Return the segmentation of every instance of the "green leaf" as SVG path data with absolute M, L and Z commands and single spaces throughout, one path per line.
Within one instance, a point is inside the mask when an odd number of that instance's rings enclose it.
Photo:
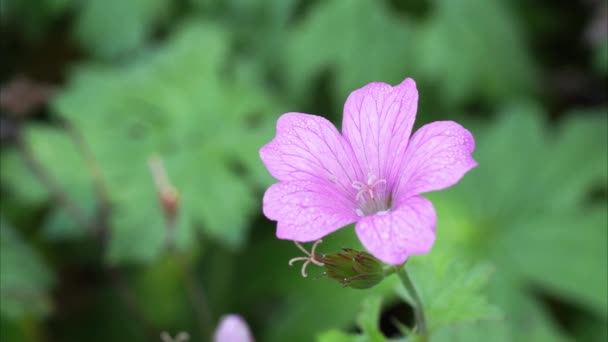
M 148 261 L 158 256 L 163 247 L 167 227 L 149 163 L 151 156 L 157 156 L 163 161 L 169 180 L 178 192 L 178 241 L 182 247 L 191 244 L 192 230 L 199 226 L 205 234 L 234 248 L 242 245 L 251 215 L 259 209 L 256 188 L 268 184 L 270 179 L 257 158 L 257 149 L 272 137 L 275 117 L 280 112 L 262 87 L 254 86 L 255 75 L 248 76 L 241 64 L 231 65 L 236 70 L 234 74 L 220 72 L 228 65 L 228 46 L 231 37 L 219 27 L 187 23 L 160 49 L 133 64 L 115 68 L 108 68 L 91 65 L 79 68 L 69 88 L 59 95 L 53 108 L 80 131 L 100 166 L 112 202 L 112 238 L 108 255 L 111 262 L 132 261 Z M 69 179 L 73 176 L 67 171 L 63 176 Z
M 119 57 L 126 53 L 133 52 L 141 48 L 150 37 L 157 25 L 162 21 L 169 11 L 170 7 L 170 2 L 166 0 L 132 0 L 128 1 L 114 0 L 88 0 L 83 3 L 77 18 L 75 34 L 81 44 L 94 54 L 101 57 Z
M 21 204 L 32 205 L 42 205 L 49 197 L 48 191 L 38 179 L 34 175 L 30 170 L 16 149 L 5 149 L 0 156 L 0 161 L 2 165 L 0 169 L 0 179 L 3 185 L 6 184 L 7 190 L 14 200 Z
M 371 297 L 363 300 L 363 307 L 361 312 L 358 317 L 357 322 L 363 333 L 371 341 L 382 341 L 386 340 L 379 327 L 379 320 L 381 308 L 381 297 Z
M 77 147 L 63 129 L 42 124 L 33 124 L 23 127 L 24 142 L 32 157 L 43 171 L 86 216 L 93 213 L 95 209 L 95 204 L 93 196 L 92 180 Z M 26 164 L 25 157 L 16 148 L 2 155 L 3 166 L 2 171 L 2 180 L 7 182 L 9 190 L 23 206 L 40 206 L 52 200 L 49 185 L 42 183 L 39 175 L 34 173 L 31 165 Z M 53 210 L 45 218 L 42 224 L 42 229 L 45 236 L 53 240 L 59 240 L 72 239 L 84 236 L 87 227 L 82 227 L 66 209 L 62 203 L 52 202 Z
M 361 330 L 361 334 L 348 334 L 335 330 L 330 330 L 319 335 L 317 339 L 318 342 L 383 342 L 390 340 L 382 334 L 379 327 L 379 322 L 381 311 L 381 298 L 376 295 L 363 299 L 361 312 L 358 316 L 357 323 Z M 398 340 L 390 339 L 392 341 L 396 341 Z
M 330 330 L 320 334 L 317 338 L 317 342 L 357 342 L 362 339 L 358 336 L 353 336 L 338 330 Z
M 5 317 L 15 319 L 31 316 L 39 317 L 48 314 L 51 309 L 51 303 L 47 292 L 53 284 L 53 275 L 41 258 L 13 228 L 4 221 L 0 221 L 0 299 L 2 303 L 0 307 L 0 314 Z
M 468 268 L 462 263 L 455 260 L 456 256 L 436 250 L 423 257 L 412 257 L 406 267 L 421 297 L 423 304 L 429 330 L 433 331 L 443 326 L 470 321 L 491 320 L 496 320 L 500 318 L 500 311 L 489 303 L 483 291 L 488 282 L 493 270 L 489 265 L 479 265 L 473 268 Z M 403 286 L 399 286 L 397 290 L 400 295 L 413 306 L 417 305 Z
M 454 325 L 450 325 L 442 327 L 432 334 L 431 341 L 436 342 L 484 342 L 488 341 L 499 342 L 507 342 L 514 341 L 511 335 L 510 328 L 505 322 L 499 321 L 482 321 L 478 322 L 469 322 L 465 324 Z M 525 341 L 533 341 L 529 339 L 525 339 Z
M 76 145 L 64 130 L 47 126 L 34 124 L 26 127 L 25 136 L 26 143 L 32 154 L 49 175 L 74 203 L 84 215 L 90 216 L 94 213 L 95 207 L 92 178 Z M 87 227 L 83 227 L 75 220 L 61 203 L 56 203 L 56 208 L 47 216 L 43 226 L 44 233 L 47 237 L 60 240 L 77 238 L 85 235 Z M 28 175 L 38 180 L 37 176 L 30 171 Z M 39 183 L 43 190 L 49 185 Z M 27 188 L 21 191 L 29 191 Z
M 474 155 L 479 165 L 456 186 L 446 191 L 429 195 L 434 201 L 438 214 L 438 230 L 453 252 L 471 260 L 490 259 L 496 269 L 497 279 L 490 280 L 490 288 L 500 287 L 500 291 L 494 291 L 490 300 L 497 303 L 504 311 L 506 321 L 514 334 L 528 334 L 538 341 L 563 339 L 562 335 L 555 327 L 545 309 L 531 299 L 528 289 L 533 286 L 605 316 L 607 277 L 606 214 L 600 208 L 606 205 L 605 198 L 594 199 L 594 205 L 589 205 L 590 189 L 605 188 L 607 182 L 606 117 L 589 112 L 574 112 L 556 127 L 550 128 L 540 108 L 527 104 L 520 104 L 503 111 L 494 125 L 474 132 L 478 148 Z
M 353 2 L 348 0 L 332 0 L 318 3 L 311 12 L 291 33 L 285 56 L 286 70 L 289 84 L 297 95 L 305 96 L 312 82 L 323 71 L 330 69 L 336 77 L 335 94 L 341 104 L 349 92 L 369 82 L 381 80 L 390 83 L 397 83 L 401 81 L 415 49 L 411 45 L 413 34 L 409 24 L 387 9 L 385 3 L 381 1 L 366 0 Z
M 425 78 L 434 81 L 450 103 L 460 103 L 469 100 L 478 100 L 471 97 L 481 95 L 490 100 L 502 100 L 511 99 L 515 96 L 527 95 L 530 89 L 534 87 L 535 68 L 525 46 L 522 34 L 518 30 L 516 17 L 501 0 L 441 0 L 433 2 L 433 11 L 417 33 L 419 41 L 417 53 L 421 75 Z
M 525 275 L 527 279 L 555 294 L 576 301 L 593 310 L 599 315 L 608 316 L 608 254 L 606 243 L 608 239 L 608 219 L 605 206 L 573 213 L 561 212 L 549 217 L 544 217 L 522 222 L 516 226 L 505 235 L 505 257 Z M 510 246 L 518 246 L 517 252 Z M 585 285 L 581 286 L 583 279 Z
M 556 323 L 546 309 L 535 295 L 531 293 L 524 283 L 518 282 L 516 278 L 506 268 L 495 274 L 488 287 L 489 296 L 504 311 L 504 320 L 498 321 L 494 328 L 502 330 L 505 336 L 508 336 L 508 340 L 519 341 L 523 340 L 532 342 L 555 341 L 570 341 L 559 328 Z M 500 327 L 503 323 L 506 326 Z

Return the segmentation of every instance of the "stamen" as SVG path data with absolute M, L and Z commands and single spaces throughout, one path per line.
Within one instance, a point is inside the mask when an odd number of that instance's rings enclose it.
M 297 261 L 304 261 L 301 271 L 303 277 L 307 277 L 306 269 L 309 264 L 312 263 L 318 266 L 325 266 L 322 262 L 316 259 L 315 254 L 316 247 L 323 241 L 318 239 L 313 245 L 310 253 L 298 242 L 294 241 L 295 245 L 307 256 L 303 257 L 296 257 L 289 260 L 288 264 L 291 266 Z
M 363 188 L 367 186 L 361 182 L 357 181 L 355 181 L 352 183 L 352 187 L 358 190 L 362 189 Z
M 356 195 L 356 200 L 360 200 L 366 192 L 373 201 L 375 198 L 374 192 L 374 188 L 380 184 L 386 184 L 386 180 L 382 179 L 377 180 L 375 175 L 369 174 L 367 179 L 367 183 L 365 184 L 359 181 L 355 181 L 350 185 L 358 191 Z
M 386 190 L 377 189 L 378 186 L 382 184 L 386 187 L 387 181 L 384 179 L 379 179 L 375 174 L 369 173 L 365 182 L 357 181 L 352 182 L 351 186 L 357 190 L 355 197 L 355 199 L 358 203 L 355 212 L 358 216 L 363 216 L 375 213 L 387 209 L 388 205 L 386 195 Z

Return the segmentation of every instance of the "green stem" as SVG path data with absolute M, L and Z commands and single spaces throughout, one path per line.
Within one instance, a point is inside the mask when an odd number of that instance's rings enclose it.
M 427 328 L 422 301 L 415 287 L 404 266 L 397 266 L 395 270 L 399 278 L 411 297 L 414 302 L 414 313 L 416 322 L 416 326 L 417 332 L 425 338 L 428 336 Z

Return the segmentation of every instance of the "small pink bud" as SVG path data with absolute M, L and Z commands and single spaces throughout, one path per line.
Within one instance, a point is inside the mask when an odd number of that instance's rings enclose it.
M 254 340 L 247 324 L 244 319 L 240 316 L 235 314 L 228 314 L 230 315 L 223 316 L 216 330 L 214 337 L 214 342 L 253 342 Z

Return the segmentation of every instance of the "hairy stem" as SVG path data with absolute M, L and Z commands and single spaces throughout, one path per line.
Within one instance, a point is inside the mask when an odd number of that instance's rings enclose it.
M 395 267 L 395 271 L 414 302 L 414 312 L 416 323 L 416 329 L 419 334 L 426 340 L 428 336 L 427 328 L 423 306 L 422 301 L 404 265 Z

